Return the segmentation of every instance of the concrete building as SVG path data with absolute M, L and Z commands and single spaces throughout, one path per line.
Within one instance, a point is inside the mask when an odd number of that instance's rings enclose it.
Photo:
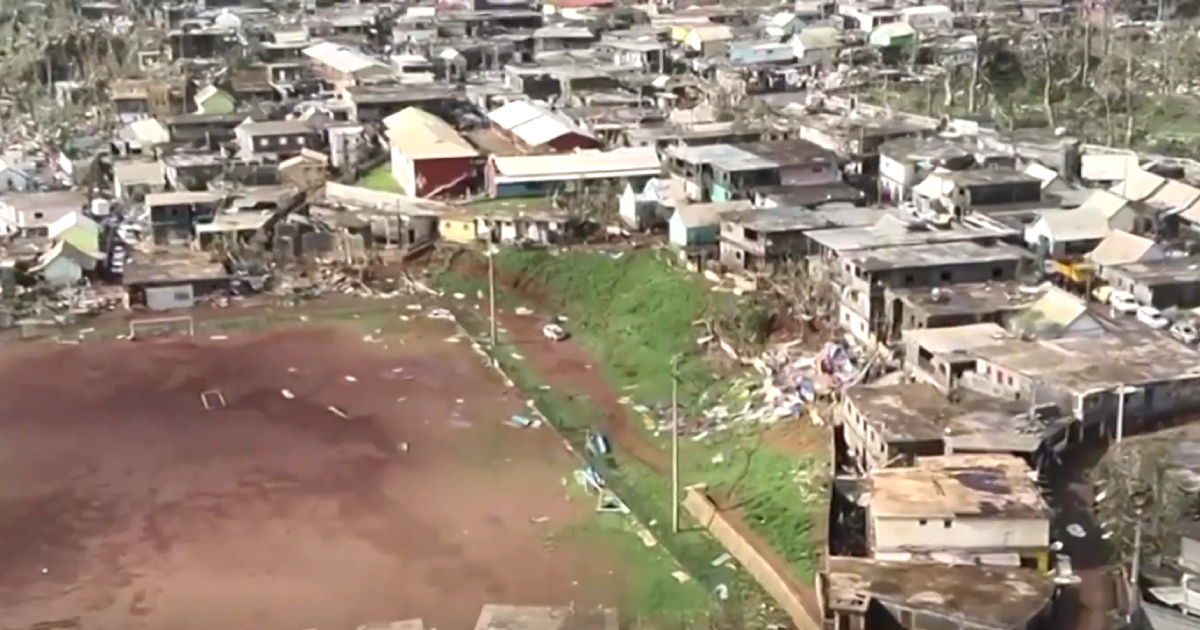
M 865 472 L 887 467 L 911 465 L 920 457 L 957 453 L 995 453 L 1031 455 L 1040 445 L 1045 424 L 1027 417 L 1028 405 L 993 399 L 967 392 L 956 394 L 957 400 L 951 401 L 946 392 L 926 383 L 858 386 L 847 389 L 844 397 L 834 409 L 834 417 L 843 434 L 851 459 L 860 471 Z
M 829 557 L 816 582 L 826 627 L 833 630 L 872 630 L 880 628 L 967 630 L 1043 630 L 1049 627 L 1057 588 L 1051 578 L 1040 572 L 1014 567 L 948 565 L 926 562 L 889 562 L 867 558 Z
M 1014 455 L 953 455 L 918 458 L 913 467 L 877 469 L 870 474 L 867 510 L 868 534 L 872 557 L 880 560 L 905 561 L 920 558 L 950 563 L 986 564 L 1032 568 L 1047 571 L 1050 540 L 1050 513 L 1025 461 Z
M 1045 340 L 998 339 L 970 350 L 976 359 L 974 368 L 960 377 L 961 386 L 997 397 L 1054 404 L 1077 421 L 1072 438 L 1133 433 L 1156 421 L 1200 409 L 1200 353 L 1154 331 L 1140 329 L 1134 331 Z

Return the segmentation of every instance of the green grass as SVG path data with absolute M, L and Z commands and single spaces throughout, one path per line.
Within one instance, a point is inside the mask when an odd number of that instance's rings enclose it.
M 405 192 L 392 174 L 390 162 L 385 162 L 373 169 L 361 178 L 357 183 L 360 186 L 379 191 L 399 193 Z
M 618 258 L 599 252 L 575 251 L 555 255 L 551 252 L 508 250 L 497 257 L 497 265 L 502 273 L 521 276 L 536 283 L 570 320 L 570 330 L 587 347 L 603 368 L 608 381 L 644 402 L 666 402 L 670 400 L 671 380 L 670 360 L 675 354 L 686 354 L 680 365 L 681 399 L 693 400 L 713 383 L 711 370 L 697 353 L 696 339 L 702 334 L 695 322 L 709 311 L 716 298 L 700 280 L 680 272 L 661 258 L 665 254 L 648 251 L 627 254 Z
M 559 252 L 507 250 L 497 255 L 496 264 L 506 276 L 519 276 L 541 288 L 561 313 L 570 317 L 569 329 L 592 353 L 610 384 L 644 403 L 669 402 L 671 382 L 670 358 L 679 352 L 688 354 L 681 365 L 681 400 L 697 408 L 702 393 L 729 400 L 731 409 L 742 405 L 729 391 L 729 380 L 717 382 L 706 359 L 694 351 L 701 331 L 693 322 L 728 305 L 717 302 L 729 296 L 711 294 L 700 280 L 670 265 L 655 252 L 640 252 L 615 258 L 602 253 L 581 251 Z M 787 455 L 762 446 L 758 426 L 747 425 L 699 443 L 687 438 L 681 444 L 681 476 L 683 484 L 706 483 L 718 493 L 735 487 L 734 497 L 752 528 L 776 549 L 803 581 L 810 581 L 816 569 L 815 515 L 823 516 L 824 488 L 814 471 L 820 468 L 821 458 Z M 705 584 L 729 583 L 730 576 L 708 564 L 722 551 L 710 537 L 693 532 L 670 535 L 670 480 L 637 463 L 621 460 L 619 443 L 616 448 L 621 483 L 628 487 L 630 508 L 644 521 L 657 523 L 649 529 L 666 542 L 686 569 Z M 567 429 L 581 432 L 603 421 L 585 398 L 562 392 L 533 392 L 546 414 L 565 419 Z M 472 294 L 487 287 L 482 280 L 444 273 L 436 282 L 448 289 Z M 505 363 L 501 352 L 502 368 L 516 370 L 515 381 L 538 382 L 526 365 Z M 501 291 L 497 298 L 503 307 L 527 302 Z M 659 445 L 666 446 L 667 436 L 658 436 Z
M 555 209 L 550 197 L 516 197 L 476 200 L 463 205 L 464 209 L 486 214 L 491 213 L 505 214 L 547 212 Z

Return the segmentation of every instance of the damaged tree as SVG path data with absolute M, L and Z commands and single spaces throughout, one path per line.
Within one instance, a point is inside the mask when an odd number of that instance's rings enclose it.
M 1095 516 L 1113 553 L 1112 561 L 1128 567 L 1135 555 L 1135 534 L 1138 520 L 1142 521 L 1142 532 L 1140 556 L 1146 565 L 1164 565 L 1172 563 L 1179 553 L 1181 523 L 1196 516 L 1197 502 L 1183 488 L 1171 472 L 1176 466 L 1173 454 L 1174 443 L 1169 440 L 1155 439 L 1147 442 L 1119 445 L 1106 455 L 1092 471 L 1092 479 L 1096 492 Z

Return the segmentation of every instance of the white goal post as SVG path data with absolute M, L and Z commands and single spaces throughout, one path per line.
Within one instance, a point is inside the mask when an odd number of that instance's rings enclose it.
M 179 316 L 173 317 L 153 318 L 130 320 L 129 325 L 129 338 L 136 338 L 140 336 L 139 330 L 146 331 L 147 335 L 160 334 L 166 334 L 185 331 L 188 336 L 195 336 L 195 325 L 194 318 L 190 316 Z

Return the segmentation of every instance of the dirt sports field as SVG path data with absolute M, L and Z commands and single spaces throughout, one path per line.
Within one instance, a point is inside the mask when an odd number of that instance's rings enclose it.
M 346 331 L 314 329 L 247 333 L 220 340 L 209 339 L 16 346 L 0 350 L 0 630 L 40 628 L 203 630 L 341 630 L 367 623 L 419 617 L 440 630 L 470 629 L 484 603 L 563 605 L 609 603 L 621 573 L 605 551 L 576 548 L 554 539 L 554 532 L 595 506 L 568 498 L 562 480 L 570 475 L 572 461 L 548 429 L 516 429 L 504 423 L 524 403 L 483 366 L 466 343 L 446 343 L 453 330 L 437 322 L 438 329 L 376 345 Z M 228 406 L 206 412 L 199 397 L 204 390 L 220 390 Z

